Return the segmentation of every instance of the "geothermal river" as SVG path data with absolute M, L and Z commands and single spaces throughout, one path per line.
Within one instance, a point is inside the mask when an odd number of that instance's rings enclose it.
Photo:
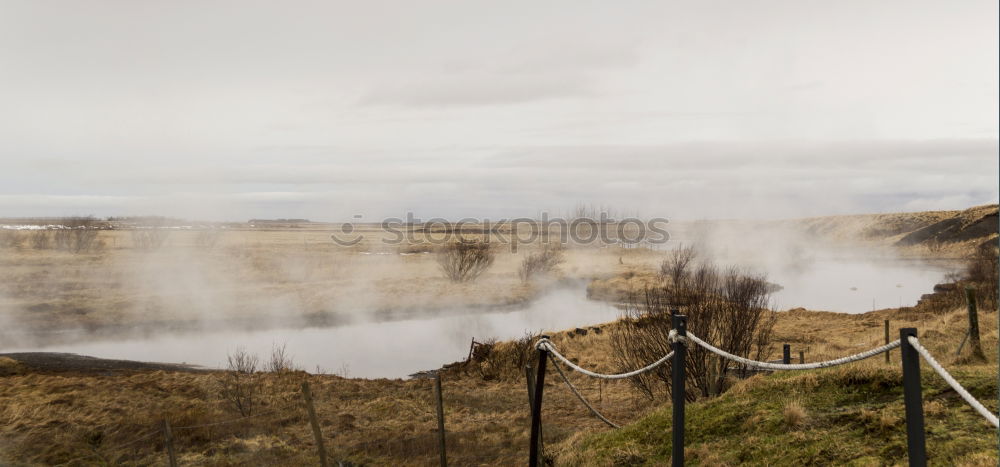
M 946 274 L 957 270 L 956 264 L 945 262 L 928 262 L 919 260 L 889 259 L 867 260 L 859 258 L 830 258 L 784 268 L 771 268 L 768 280 L 780 285 L 784 288 L 773 295 L 774 308 L 781 310 L 798 307 L 810 309 L 848 313 L 862 313 L 876 309 L 915 305 L 923 294 L 931 293 L 935 284 L 943 282 Z
M 284 344 L 297 365 L 310 372 L 335 373 L 352 377 L 403 377 L 419 371 L 437 368 L 446 363 L 463 360 L 469 351 L 470 339 L 500 338 L 505 339 L 519 337 L 527 331 L 559 330 L 611 321 L 619 315 L 619 310 L 609 304 L 588 300 L 582 287 L 554 290 L 526 307 L 515 311 L 471 312 L 463 314 L 394 321 L 368 322 L 325 328 L 277 329 L 253 331 L 212 331 L 168 334 L 134 339 L 84 342 L 31 349 L 3 349 L 4 352 L 27 351 L 68 352 L 104 358 L 193 364 L 209 368 L 225 368 L 227 353 L 241 346 L 265 359 L 274 345 Z M 904 260 L 870 260 L 856 259 L 829 259 L 798 264 L 794 267 L 770 267 L 769 280 L 785 287 L 773 296 L 775 308 L 781 310 L 797 307 L 852 313 L 861 313 L 876 308 L 912 305 L 955 267 L 946 265 Z
M 285 345 L 296 365 L 309 372 L 335 373 L 352 377 L 374 378 L 383 377 L 403 377 L 419 371 L 439 368 L 443 364 L 466 359 L 472 338 L 483 340 L 490 337 L 505 339 L 522 336 L 526 331 L 557 330 L 611 321 L 617 318 L 619 311 L 607 303 L 587 300 L 583 288 L 557 289 L 524 308 L 512 311 L 474 313 L 393 321 L 371 322 L 324 328 L 280 329 L 253 331 L 224 331 L 176 334 L 130 340 L 84 342 L 40 348 L 1 350 L 7 352 L 40 351 L 73 353 L 103 358 L 193 364 L 211 368 L 225 368 L 227 353 L 241 346 L 265 360 L 274 345 Z

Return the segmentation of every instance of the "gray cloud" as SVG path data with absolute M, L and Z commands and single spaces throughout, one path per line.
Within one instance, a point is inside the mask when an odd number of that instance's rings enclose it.
M 628 9 L 608 2 L 365 2 L 302 2 L 294 8 L 269 3 L 97 2 L 9 2 L 0 24 L 0 216 L 151 213 L 208 218 L 295 217 L 348 220 L 355 212 L 375 217 L 415 210 L 423 216 L 513 216 L 588 202 L 686 218 L 783 216 L 950 207 L 996 201 L 998 111 L 997 4 L 887 1 L 868 3 L 778 1 L 720 6 L 703 2 L 634 2 Z
M 555 99 L 593 96 L 598 93 L 584 80 L 574 81 L 570 78 L 563 80 L 554 78 L 534 77 L 487 77 L 467 76 L 396 86 L 388 86 L 372 91 L 360 100 L 360 105 L 392 105 L 421 108 L 448 107 L 461 107 L 491 105 L 511 105 Z

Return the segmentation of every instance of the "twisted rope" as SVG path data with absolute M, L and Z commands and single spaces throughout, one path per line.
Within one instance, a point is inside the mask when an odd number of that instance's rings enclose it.
M 546 350 L 565 364 L 574 370 L 583 374 L 596 378 L 612 380 L 629 378 L 638 375 L 656 368 L 669 360 L 673 356 L 674 352 L 670 352 L 660 359 L 642 368 L 629 372 L 618 374 L 603 374 L 594 372 L 583 368 L 575 364 L 559 353 L 549 339 L 545 338 L 539 340 L 536 344 L 536 349 Z
M 692 341 L 710 351 L 720 356 L 748 366 L 765 369 L 778 370 L 799 370 L 814 369 L 830 367 L 863 360 L 890 350 L 899 346 L 902 343 L 898 339 L 885 345 L 860 353 L 836 359 L 820 362 L 801 364 L 781 364 L 756 361 L 734 355 L 711 345 L 689 332 L 688 331 L 687 338 Z M 674 329 L 669 332 L 675 334 Z
M 580 401 L 584 405 L 598 418 L 605 423 L 615 429 L 620 428 L 620 426 L 612 422 L 595 409 L 579 392 L 573 384 L 572 384 L 564 373 L 557 361 L 553 356 L 554 354 L 550 353 L 549 356 L 552 361 L 554 366 L 563 380 L 571 391 Z
M 908 336 L 908 342 L 949 385 L 974 409 L 995 427 L 1000 427 L 1000 419 L 975 398 L 942 367 L 933 357 L 928 350 L 921 345 L 916 337 L 912 336 Z

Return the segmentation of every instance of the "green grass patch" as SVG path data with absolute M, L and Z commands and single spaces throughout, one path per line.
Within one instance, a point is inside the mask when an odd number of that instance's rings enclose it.
M 756 377 L 739 384 L 721 397 L 688 404 L 686 410 L 686 460 L 689 465 L 906 465 L 906 441 L 901 376 L 899 369 L 875 366 L 852 366 L 848 367 L 802 372 L 788 372 Z M 928 455 L 932 465 L 997 465 L 997 432 L 935 374 L 926 368 L 922 375 Z M 620 429 L 580 438 L 560 447 L 560 461 L 576 465 L 661 465 L 671 460 L 671 406 L 665 405 L 641 419 Z M 956 371 L 954 375 L 975 396 L 996 411 L 997 375 L 983 367 Z

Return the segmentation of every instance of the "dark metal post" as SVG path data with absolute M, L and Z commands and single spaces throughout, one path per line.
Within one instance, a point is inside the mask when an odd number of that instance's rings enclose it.
M 920 356 L 908 341 L 909 336 L 917 337 L 917 330 L 913 328 L 901 328 L 900 332 L 903 380 L 909 466 L 914 467 L 924 467 L 927 463 L 923 414 L 919 361 Z
M 443 397 L 440 371 L 435 376 L 434 387 L 437 405 L 438 433 L 439 442 L 440 462 L 441 467 L 446 467 L 447 465 L 444 413 L 443 404 Z
M 686 347 L 684 341 L 679 341 L 672 344 L 674 354 L 672 360 L 672 384 L 671 388 L 672 398 L 672 466 L 677 467 L 682 467 L 684 463 L 684 453 L 685 391 L 685 367 Z M 672 318 L 672 327 L 680 337 L 686 336 L 686 316 L 674 314 Z
M 790 344 L 783 344 L 783 352 L 782 363 L 785 364 L 790 364 L 791 362 L 791 357 Z
M 540 443 L 541 417 L 542 404 L 544 387 L 545 372 L 548 358 L 548 351 L 540 348 L 538 351 L 538 368 L 537 375 L 535 379 L 535 386 L 532 403 L 532 416 L 529 461 L 529 467 L 537 467 L 539 464 L 539 460 L 541 448 Z M 540 336 L 546 338 L 549 336 Z
M 529 410 L 533 410 L 534 390 L 534 376 L 533 369 L 531 365 L 525 365 L 525 371 L 526 377 L 528 398 L 529 406 Z
M 973 357 L 984 360 L 986 360 L 981 345 L 976 298 L 976 292 L 974 288 L 966 286 L 965 291 L 968 304 L 969 334 L 969 342 Z
M 890 341 L 890 327 L 889 320 L 884 320 L 884 342 L 887 346 Z M 890 363 L 890 351 L 885 351 L 885 363 Z

